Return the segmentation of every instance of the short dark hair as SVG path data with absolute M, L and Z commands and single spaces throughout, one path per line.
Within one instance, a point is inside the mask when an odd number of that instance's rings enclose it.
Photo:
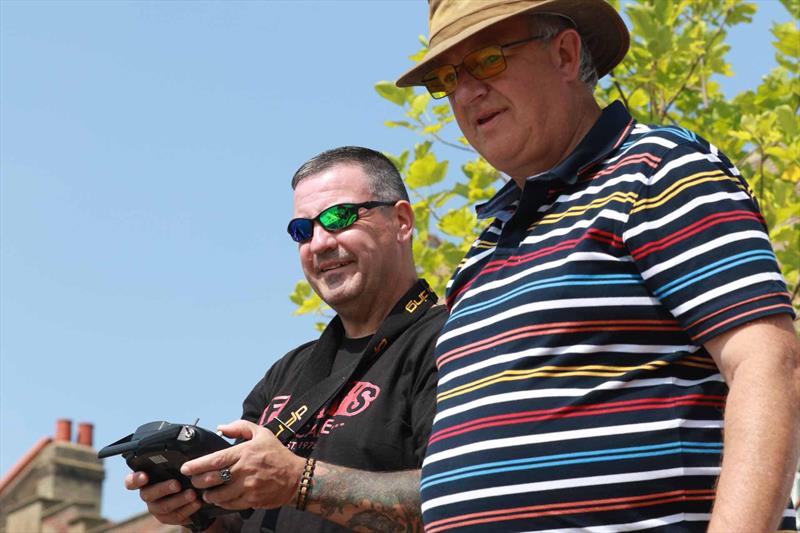
M 385 156 L 381 153 L 371 149 L 357 146 L 344 146 L 322 152 L 304 163 L 295 173 L 292 179 L 291 185 L 294 190 L 299 182 L 306 178 L 320 173 L 336 165 L 343 164 L 356 164 L 360 165 L 368 179 L 375 200 L 384 201 L 410 200 L 402 179 L 395 165 Z

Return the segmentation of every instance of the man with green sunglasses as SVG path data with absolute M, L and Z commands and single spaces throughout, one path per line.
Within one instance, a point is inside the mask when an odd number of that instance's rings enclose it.
M 430 430 L 435 403 L 436 370 L 432 355 L 436 337 L 447 315 L 424 280 L 418 279 L 411 246 L 415 218 L 402 179 L 393 164 L 382 154 L 362 147 L 343 147 L 321 153 L 300 167 L 293 177 L 294 217 L 286 229 L 297 244 L 301 265 L 311 287 L 337 314 L 317 341 L 304 344 L 277 361 L 244 401 L 242 419 L 218 429 L 241 442 L 232 448 L 186 463 L 182 470 L 203 493 L 203 499 L 224 508 L 244 513 L 219 516 L 208 531 L 291 532 L 340 533 L 346 531 L 421 531 L 419 500 L 420 469 Z M 143 473 L 134 473 L 125 481 L 129 489 L 140 489 L 149 511 L 162 523 L 183 524 L 200 508 L 200 497 L 194 489 L 182 491 L 170 481 L 148 487 Z

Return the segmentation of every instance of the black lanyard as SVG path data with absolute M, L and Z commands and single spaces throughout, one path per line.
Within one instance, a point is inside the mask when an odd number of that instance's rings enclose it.
M 362 375 L 396 338 L 417 321 L 432 306 L 436 303 L 437 297 L 425 280 L 419 279 L 396 304 L 359 357 L 335 373 L 331 373 L 332 365 L 344 334 L 344 328 L 338 315 L 328 324 L 303 367 L 300 377 L 288 403 L 282 410 L 281 414 L 286 413 L 282 418 L 275 417 L 264 425 L 274 433 L 281 442 L 285 445 L 313 419 L 320 409 L 328 405 L 341 393 L 344 386 L 357 376 Z

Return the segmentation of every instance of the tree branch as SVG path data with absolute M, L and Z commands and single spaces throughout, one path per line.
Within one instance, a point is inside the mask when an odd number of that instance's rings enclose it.
M 447 146 L 471 153 L 473 154 L 477 153 L 473 148 L 454 143 L 441 138 L 438 134 L 434 133 L 430 133 L 430 135 L 436 140 Z
M 434 207 L 429 202 L 428 207 L 428 212 L 436 221 L 440 221 L 441 217 L 437 213 Z M 412 194 L 417 200 L 423 201 L 427 200 L 427 196 L 424 195 L 415 189 L 411 189 Z
M 667 113 L 678 97 L 686 88 L 696 68 L 704 59 L 711 47 L 719 36 L 723 33 L 727 25 L 728 18 L 733 8 L 729 8 L 725 13 L 725 16 L 717 31 L 708 42 L 708 43 L 703 52 L 695 60 L 690 68 L 685 80 L 681 86 L 676 92 L 664 108 L 661 114 L 660 120 L 663 120 Z M 718 23 L 719 17 L 714 19 L 714 23 Z
M 624 104 L 627 109 L 630 109 L 630 104 L 629 106 L 628 100 L 622 89 L 621 85 L 620 84 L 616 78 L 613 78 L 613 83 L 619 94 Z
M 747 152 L 735 163 L 735 168 L 742 168 L 742 167 L 747 161 L 755 152 L 755 150 L 751 150 Z
M 430 135 L 435 140 L 447 146 L 474 154 L 477 153 L 473 148 L 464 146 L 459 144 L 448 141 L 443 138 L 435 132 L 425 133 L 423 131 L 422 135 Z M 423 128 L 433 124 L 428 123 L 428 124 L 419 118 L 415 118 L 417 125 Z

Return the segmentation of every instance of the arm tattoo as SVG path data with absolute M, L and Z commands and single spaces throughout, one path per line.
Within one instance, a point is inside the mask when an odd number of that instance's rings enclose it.
M 372 532 L 398 532 L 419 533 L 423 531 L 419 496 L 420 470 L 392 472 L 372 472 L 347 468 L 318 462 L 307 506 L 307 510 L 346 527 L 354 531 L 367 533 Z

